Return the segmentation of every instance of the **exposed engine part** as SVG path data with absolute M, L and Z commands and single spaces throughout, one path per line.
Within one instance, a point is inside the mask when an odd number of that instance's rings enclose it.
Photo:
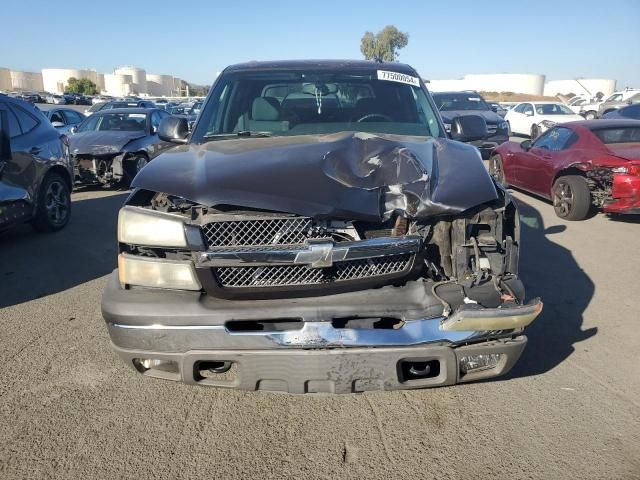
M 612 198 L 613 173 L 610 168 L 599 168 L 592 170 L 584 171 L 592 196 L 593 205 L 599 208 L 603 206 L 606 201 Z

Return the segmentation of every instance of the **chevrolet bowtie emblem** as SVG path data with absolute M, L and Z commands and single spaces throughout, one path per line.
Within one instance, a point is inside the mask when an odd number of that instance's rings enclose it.
M 295 259 L 295 264 L 306 264 L 313 268 L 322 268 L 331 267 L 334 262 L 343 260 L 348 254 L 349 248 L 340 247 L 336 248 L 333 241 L 321 240 L 307 240 L 307 249 L 298 253 Z

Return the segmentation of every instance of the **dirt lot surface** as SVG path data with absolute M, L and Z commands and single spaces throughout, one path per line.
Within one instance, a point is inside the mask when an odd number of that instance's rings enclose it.
M 523 223 L 521 271 L 530 296 L 543 296 L 546 309 L 527 332 L 530 342 L 520 362 L 508 377 L 488 382 L 428 390 L 341 396 L 295 396 L 207 389 L 146 378 L 125 367 L 111 349 L 100 311 L 100 299 L 107 275 L 115 266 L 117 210 L 127 194 L 120 192 L 88 191 L 74 194 L 73 220 L 65 231 L 49 236 L 35 234 L 26 226 L 0 235 L 0 479 L 214 478 L 225 479 L 271 478 L 464 479 L 640 479 L 640 315 L 638 311 L 640 224 L 601 216 L 573 224 L 556 219 L 549 204 L 517 192 Z

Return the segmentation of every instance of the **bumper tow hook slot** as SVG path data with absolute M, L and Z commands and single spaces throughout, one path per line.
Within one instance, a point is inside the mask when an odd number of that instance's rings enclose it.
M 400 379 L 402 382 L 427 379 L 437 377 L 440 373 L 440 364 L 438 360 L 417 360 L 405 360 L 400 362 L 400 370 L 399 368 Z
M 412 376 L 417 377 L 425 377 L 429 375 L 431 371 L 431 368 L 429 364 L 424 364 L 418 363 L 420 364 L 414 364 L 410 366 L 409 372 Z

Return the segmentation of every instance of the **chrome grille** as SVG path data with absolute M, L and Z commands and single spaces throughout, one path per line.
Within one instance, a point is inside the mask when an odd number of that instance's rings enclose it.
M 203 225 L 202 229 L 209 247 L 280 245 L 288 245 L 303 244 L 306 239 L 314 238 L 311 219 L 306 217 L 262 217 L 260 218 L 211 222 Z
M 268 287 L 281 287 L 301 285 L 313 285 L 362 279 L 400 273 L 407 271 L 411 268 L 413 254 L 404 254 L 360 260 L 340 262 L 329 268 L 323 269 L 316 269 L 301 265 L 290 266 L 232 267 L 219 267 L 215 269 L 219 281 L 222 287 L 243 288 Z
M 487 124 L 487 130 L 488 134 L 495 134 L 497 131 L 497 125 L 495 125 Z

